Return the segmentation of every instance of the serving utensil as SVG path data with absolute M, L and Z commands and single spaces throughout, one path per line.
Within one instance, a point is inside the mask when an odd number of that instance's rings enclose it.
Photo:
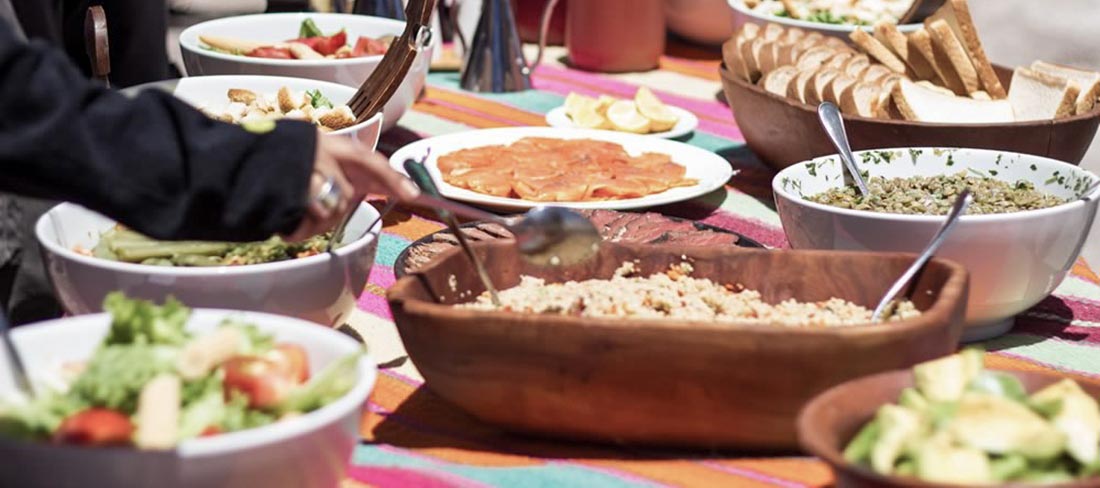
M 436 190 L 429 195 L 422 194 L 415 203 L 451 212 L 473 220 L 486 220 L 505 227 L 514 234 L 517 246 L 527 261 L 540 266 L 568 266 L 584 262 L 596 255 L 602 239 L 597 229 L 587 218 L 572 210 L 563 207 L 547 206 L 535 207 L 521 216 L 505 218 L 482 210 L 439 197 Z M 412 180 L 423 188 L 426 184 L 434 187 L 434 182 L 425 167 L 409 159 L 404 165 Z
M 104 83 L 108 88 L 110 87 L 109 74 L 111 70 L 110 61 L 108 30 L 107 20 L 102 6 L 96 5 L 88 8 L 84 22 L 85 50 L 90 62 L 92 76 Z
M 0 312 L 0 335 L 3 341 L 7 358 L 16 386 L 25 394 L 30 398 L 34 398 L 34 391 L 19 353 L 10 335 L 11 326 L 5 313 Z
M 876 307 L 872 315 L 872 323 L 880 322 L 891 311 L 897 299 L 908 286 L 910 282 L 939 249 L 948 235 L 972 201 L 972 197 L 968 189 L 963 189 L 957 196 L 955 201 L 943 224 L 923 251 L 907 270 L 891 286 Z
M 371 117 L 382 110 L 385 104 L 393 95 L 407 74 L 417 54 L 432 43 L 432 31 L 429 26 L 432 13 L 435 7 L 435 0 L 410 0 L 405 8 L 406 26 L 401 36 L 393 41 L 379 65 L 363 83 L 348 104 L 358 123 Z
M 843 119 L 837 106 L 830 102 L 824 102 L 818 106 L 818 114 L 820 122 L 832 143 L 837 150 L 846 170 L 843 172 L 845 185 L 855 184 L 864 198 L 868 197 L 870 193 L 866 184 L 856 165 L 845 130 Z
M 357 210 L 357 206 L 348 211 L 342 220 L 334 230 L 330 238 L 326 247 L 326 252 L 332 252 L 335 248 L 337 243 L 342 241 L 347 227 Z M 368 232 L 379 222 L 383 220 L 386 215 L 395 208 L 398 202 L 396 199 L 391 197 L 380 212 L 377 218 L 370 223 L 366 228 Z

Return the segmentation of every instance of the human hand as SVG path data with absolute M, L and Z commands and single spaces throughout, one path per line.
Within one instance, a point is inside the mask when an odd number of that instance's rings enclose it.
M 334 229 L 353 205 L 358 205 L 367 194 L 380 194 L 403 201 L 411 201 L 420 194 L 415 184 L 391 168 L 387 159 L 376 152 L 368 150 L 355 140 L 318 134 L 317 146 L 310 186 L 310 200 L 307 214 L 295 232 L 286 237 L 290 240 L 300 240 Z M 335 206 L 326 208 L 316 197 L 321 194 L 326 181 L 330 176 L 340 193 Z

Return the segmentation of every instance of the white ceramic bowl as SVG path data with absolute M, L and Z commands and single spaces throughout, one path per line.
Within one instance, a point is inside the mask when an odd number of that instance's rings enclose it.
M 263 96 L 276 94 L 280 88 L 285 86 L 294 92 L 303 92 L 311 90 L 319 90 L 335 105 L 346 105 L 357 90 L 344 85 L 316 80 L 297 78 L 267 76 L 225 75 L 182 78 L 171 83 L 171 92 L 181 99 L 197 107 L 203 106 L 217 110 L 226 106 L 229 102 L 227 95 L 228 90 L 234 88 L 246 89 Z M 377 146 L 383 124 L 384 114 L 379 113 L 369 119 L 350 127 L 328 133 L 328 135 L 353 137 L 372 150 Z
M 193 307 L 239 309 L 266 312 L 296 317 L 327 325 L 339 325 L 348 317 L 365 286 L 374 260 L 381 223 L 376 223 L 370 230 L 365 227 L 376 220 L 378 213 L 370 204 L 361 204 L 346 230 L 344 245 L 333 252 L 293 260 L 244 266 L 209 267 L 163 267 L 119 262 L 82 255 L 72 250 L 77 246 L 92 250 L 102 233 L 115 225 L 114 221 L 77 205 L 63 202 L 38 219 L 35 230 L 53 286 L 65 310 L 71 314 L 99 313 L 104 298 L 110 291 L 121 290 L 134 297 L 161 301 L 170 295 Z
M 302 20 L 312 18 L 320 29 L 327 34 L 346 29 L 350 43 L 360 36 L 377 37 L 402 34 L 406 23 L 397 20 L 349 14 L 286 13 L 248 15 L 211 20 L 194 25 L 181 32 L 179 40 L 186 71 L 189 76 L 221 75 L 270 75 L 323 80 L 358 88 L 376 68 L 382 59 L 381 55 L 357 58 L 315 60 L 289 60 L 258 58 L 220 53 L 204 49 L 199 39 L 200 35 L 228 36 L 265 42 L 281 42 L 296 37 Z M 424 86 L 432 52 L 430 47 L 418 54 L 405 78 L 390 100 L 385 104 L 383 130 L 391 129 L 411 106 Z
M 1052 208 L 1004 214 L 963 216 L 936 255 L 962 263 L 972 275 L 964 341 L 982 340 L 1005 333 L 1012 326 L 1014 317 L 1047 297 L 1065 278 L 1079 254 L 1097 211 L 1097 194 L 1089 201 L 1074 199 L 1099 177 L 1076 166 L 1042 157 L 989 150 L 904 148 L 856 152 L 857 164 L 872 177 L 930 176 L 965 172 L 983 174 L 1008 182 L 1029 181 L 1040 191 L 1074 200 Z M 843 209 L 806 201 L 803 196 L 814 195 L 842 185 L 841 163 L 836 156 L 828 156 L 786 167 L 773 180 L 773 190 L 778 211 L 789 242 L 794 249 L 812 249 L 920 252 L 942 224 L 943 216 L 903 215 Z
M 186 441 L 171 451 L 157 452 L 120 448 L 93 449 L 13 441 L 0 438 L 1 479 L 4 486 L 35 487 L 129 487 L 133 486 L 188 487 L 208 486 L 241 487 L 337 486 L 341 480 L 351 452 L 359 438 L 361 408 L 374 386 L 377 372 L 372 360 L 364 355 L 358 365 L 358 377 L 352 390 L 333 403 L 295 419 L 255 429 Z M 105 313 L 48 321 L 15 329 L 11 335 L 32 378 L 68 362 L 86 360 L 106 334 L 111 319 Z M 275 335 L 277 340 L 296 343 L 304 347 L 309 357 L 311 371 L 317 372 L 333 361 L 362 349 L 361 345 L 339 332 L 304 321 L 268 314 L 207 309 L 194 311 L 186 328 L 198 332 L 213 330 L 227 317 L 239 318 Z M 16 391 L 5 358 L 0 379 L 0 395 L 5 397 Z
M 849 34 L 858 26 L 820 23 L 775 16 L 755 11 L 745 6 L 744 0 L 728 0 L 728 4 L 733 11 L 733 31 L 738 32 L 745 23 L 752 23 L 763 25 L 770 23 L 778 24 L 784 27 L 798 27 L 807 31 L 814 31 L 825 35 L 842 38 L 847 41 Z M 907 33 L 918 30 L 924 25 L 919 23 L 897 25 L 900 32 Z M 862 26 L 863 30 L 870 32 L 873 28 L 869 26 Z

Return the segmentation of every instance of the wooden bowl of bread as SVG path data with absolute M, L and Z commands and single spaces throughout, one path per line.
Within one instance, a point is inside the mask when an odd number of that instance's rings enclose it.
M 954 351 L 959 339 L 968 286 L 966 270 L 950 261 L 934 259 L 922 274 L 911 297 L 921 315 L 874 325 L 856 321 L 844 326 L 793 326 L 758 320 L 751 324 L 711 321 L 675 313 L 693 309 L 655 292 L 652 307 L 668 303 L 666 316 L 639 318 L 649 300 L 633 302 L 627 284 L 588 283 L 614 298 L 611 306 L 633 311 L 625 316 L 588 316 L 604 302 L 593 290 L 584 312 L 565 306 L 557 310 L 529 311 L 508 302 L 526 275 L 546 280 L 527 296 L 538 304 L 564 304 L 553 284 L 612 279 L 628 264 L 640 276 L 679 281 L 686 275 L 735 294 L 741 288 L 759 291 L 759 300 L 773 305 L 790 299 L 822 305 L 833 296 L 871 309 L 893 279 L 911 263 L 912 254 L 748 250 L 729 246 L 710 247 L 604 244 L 593 261 L 574 268 L 542 268 L 527 264 L 511 242 L 473 243 L 509 310 L 464 308 L 484 291 L 466 256 L 454 249 L 397 281 L 387 295 L 402 342 L 430 390 L 483 421 L 512 431 L 577 440 L 702 448 L 725 447 L 777 450 L 797 448 L 794 419 L 802 406 L 817 393 L 854 377 L 909 366 Z M 676 278 L 673 267 L 687 262 L 692 267 Z M 698 296 L 714 297 L 712 292 L 692 285 Z
M 815 107 L 826 100 L 842 107 L 853 149 L 936 146 L 993 149 L 1032 154 L 1077 164 L 1082 160 L 1100 124 L 1100 73 L 1041 61 L 1012 70 L 993 65 L 986 57 L 971 20 L 966 0 L 949 0 L 926 20 L 924 28 L 905 34 L 889 23 L 876 24 L 871 34 L 857 29 L 850 34 L 851 43 L 778 25 L 746 25 L 723 46 L 724 64 L 720 70 L 725 94 L 748 145 L 764 161 L 778 168 L 836 152 L 819 125 Z

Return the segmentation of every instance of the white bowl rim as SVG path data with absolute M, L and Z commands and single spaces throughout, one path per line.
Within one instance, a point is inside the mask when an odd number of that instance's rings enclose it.
M 729 6 L 736 11 L 764 23 L 775 23 L 804 29 L 826 31 L 836 33 L 848 33 L 858 28 L 869 31 L 873 29 L 872 25 L 860 26 L 848 24 L 833 24 L 805 21 L 797 19 L 780 17 L 769 15 L 764 15 L 751 10 L 744 4 L 744 0 L 728 0 Z M 904 33 L 918 30 L 923 27 L 923 23 L 912 23 L 910 24 L 896 24 L 899 30 Z
M 189 41 L 192 37 L 197 40 L 203 29 L 221 24 L 233 24 L 262 17 L 272 19 L 281 17 L 354 18 L 366 18 L 401 27 L 403 30 L 407 22 L 382 17 L 334 13 L 291 12 L 242 15 L 219 18 L 205 21 L 188 27 L 179 33 L 179 45 L 185 50 L 216 59 L 239 62 L 243 64 L 253 64 L 277 66 L 292 66 L 315 67 L 335 66 L 379 61 L 385 55 L 375 55 L 353 58 L 312 60 L 261 58 L 230 54 L 204 49 L 198 43 Z
M 296 77 L 264 75 L 210 75 L 181 78 L 177 81 L 191 80 L 187 83 L 208 83 L 215 84 L 219 82 L 226 82 L 236 80 L 243 84 L 260 81 L 268 81 L 291 84 L 313 85 L 325 93 L 335 90 L 349 93 L 349 102 L 356 92 L 355 88 L 328 81 Z M 354 125 L 338 130 L 325 133 L 326 136 L 337 136 L 353 134 L 373 125 L 382 125 L 384 113 L 381 111 L 372 117 Z M 247 89 L 247 87 L 239 87 Z
M 83 255 L 65 247 L 54 241 L 43 238 L 43 233 L 54 210 L 66 208 L 76 208 L 91 212 L 94 211 L 73 203 L 63 202 L 43 214 L 35 224 L 35 235 L 40 245 L 45 247 L 50 253 L 81 264 L 120 273 L 139 273 L 156 276 L 228 276 L 280 271 L 288 271 L 313 265 L 329 259 L 328 252 L 323 252 L 312 256 L 281 261 L 249 265 L 205 267 L 167 267 L 115 261 Z M 379 220 L 374 225 L 353 241 L 335 249 L 330 253 L 340 257 L 352 255 L 379 238 L 383 221 Z M 367 209 L 377 215 L 378 211 L 365 201 L 355 211 L 359 212 Z
M 793 164 L 777 173 L 772 182 L 773 193 L 777 198 L 781 196 L 786 199 L 816 210 L 841 215 L 876 220 L 922 223 L 938 223 L 943 221 L 945 215 L 921 215 L 899 214 L 848 209 L 812 202 L 802 196 L 785 190 L 782 186 L 782 179 L 791 175 L 795 170 L 808 164 L 839 157 L 836 153 Z M 986 153 L 1027 158 L 1088 175 L 1094 182 L 1100 180 L 1100 176 L 1082 168 L 1065 162 L 1041 156 L 1005 151 L 988 149 L 941 147 L 894 147 L 854 151 L 853 155 L 857 156 L 864 153 L 886 151 L 894 152 L 923 151 L 967 151 L 979 153 Z M 1065 212 L 1072 212 L 1091 203 L 1078 198 L 1056 206 L 1039 209 L 997 214 L 967 215 L 960 216 L 960 221 L 969 222 L 1001 222 L 1024 218 L 1040 218 L 1049 217 Z
M 333 334 L 332 339 L 362 349 L 363 353 L 357 364 L 358 377 L 354 386 L 342 397 L 318 409 L 291 420 L 245 430 L 220 434 L 216 436 L 184 440 L 175 448 L 175 452 L 184 457 L 199 457 L 221 455 L 276 443 L 313 431 L 336 421 L 350 410 L 358 414 L 358 406 L 365 402 L 376 381 L 377 369 L 374 360 L 362 345 L 336 330 L 301 319 L 261 312 L 225 309 L 193 308 L 191 319 L 198 315 L 221 316 L 239 316 L 246 320 L 254 322 L 266 320 L 279 323 L 278 328 L 285 327 L 307 329 L 313 334 Z M 13 333 L 18 336 L 21 330 L 37 330 L 42 327 L 66 328 L 108 319 L 106 312 L 55 319 L 36 323 L 15 329 Z M 134 448 L 115 448 L 119 451 L 128 451 Z

